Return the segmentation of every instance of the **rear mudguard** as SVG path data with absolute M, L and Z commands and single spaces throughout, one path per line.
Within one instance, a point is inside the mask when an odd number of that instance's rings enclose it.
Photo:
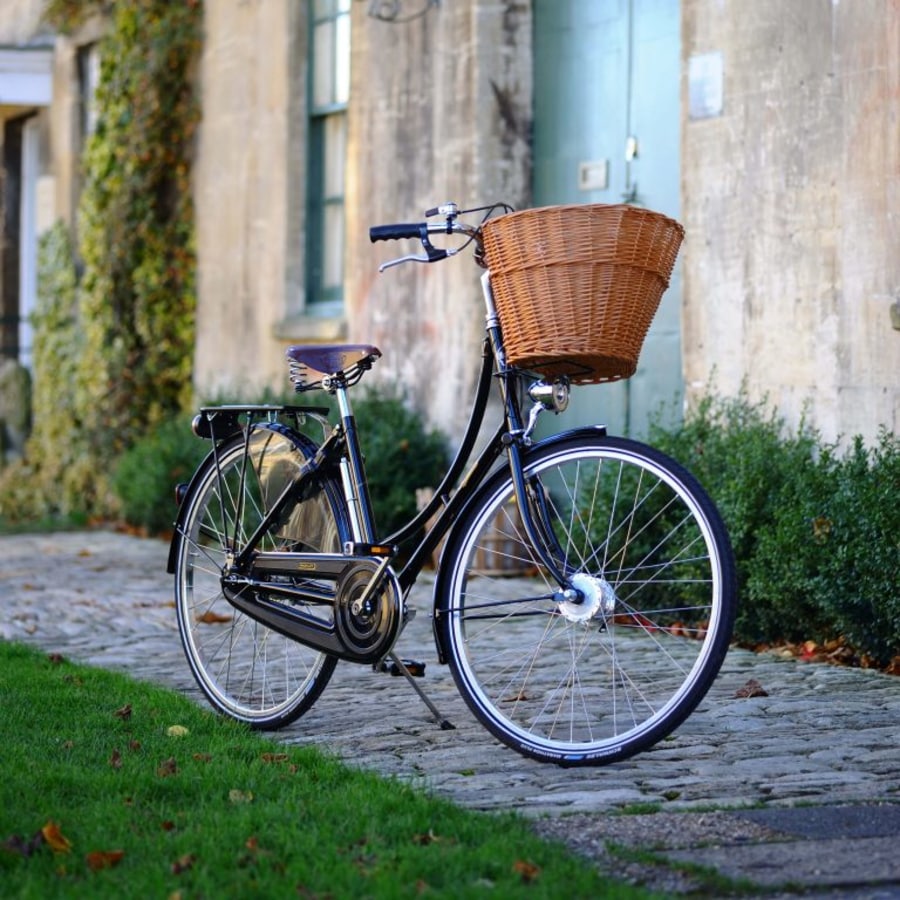
M 208 466 L 215 465 L 215 455 L 219 452 L 215 447 L 197 468 L 184 493 L 180 492 L 181 498 L 169 550 L 167 564 L 167 570 L 168 574 L 174 574 L 178 546 L 183 529 L 186 512 L 190 505 L 188 501 L 196 488 L 196 484 L 205 473 Z M 318 449 L 318 445 L 310 438 L 280 423 L 262 423 L 252 426 L 254 430 L 268 430 L 281 434 L 290 440 L 301 454 L 307 459 L 313 457 Z M 221 446 L 233 438 L 229 438 L 221 442 Z

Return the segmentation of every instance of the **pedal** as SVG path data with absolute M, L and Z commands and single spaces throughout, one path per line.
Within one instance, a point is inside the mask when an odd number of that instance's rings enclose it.
M 426 663 L 408 659 L 398 660 L 388 658 L 382 661 L 379 668 L 380 672 L 396 677 L 404 675 L 401 665 L 406 669 L 410 676 L 415 677 L 424 677 L 426 667 Z

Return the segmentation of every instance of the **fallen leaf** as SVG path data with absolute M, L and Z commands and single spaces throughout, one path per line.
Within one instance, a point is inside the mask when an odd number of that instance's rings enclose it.
M 108 868 L 112 868 L 120 862 L 125 855 L 123 850 L 115 850 L 111 851 L 94 851 L 87 854 L 85 858 L 88 866 L 93 871 L 97 871 Z
M 117 769 L 121 768 L 122 764 L 121 756 L 120 751 L 116 748 L 114 748 L 111 755 L 109 760 L 109 764 L 112 768 Z
M 233 618 L 231 615 L 214 613 L 212 610 L 208 610 L 201 615 L 196 617 L 196 622 L 203 624 L 222 624 L 231 622 Z
M 288 754 L 284 753 L 272 753 L 269 752 L 261 754 L 262 761 L 268 763 L 278 763 L 287 761 L 289 758 Z
M 50 653 L 48 659 L 52 665 L 57 665 L 61 664 L 65 662 L 65 657 L 58 653 Z
M 126 721 L 130 719 L 132 715 L 132 708 L 131 704 L 126 704 L 115 711 L 114 715 L 124 721 Z
M 514 695 L 499 698 L 501 703 L 513 703 L 526 702 L 531 699 L 523 689 Z
M 210 762 L 212 759 L 212 755 L 208 753 L 195 753 L 191 756 L 194 760 L 202 762 Z
M 141 750 L 142 746 L 140 741 L 133 739 L 129 741 L 128 749 L 133 752 L 137 752 Z
M 540 874 L 540 868 L 534 864 L 523 860 L 518 860 L 513 865 L 513 871 L 520 875 L 524 883 L 530 883 L 536 880 Z
M 229 801 L 233 804 L 251 803 L 254 798 L 252 791 L 244 791 L 237 789 L 231 789 L 228 795 Z
M 71 852 L 71 843 L 61 832 L 57 823 L 49 820 L 41 830 L 44 839 L 54 852 L 59 853 L 67 853 Z
M 171 870 L 173 874 L 179 874 L 190 869 L 196 861 L 196 856 L 193 854 L 184 854 L 171 864 Z
M 173 725 L 167 728 L 166 734 L 171 737 L 183 737 L 189 734 L 189 730 L 185 726 L 179 725 Z
M 414 844 L 424 846 L 438 842 L 442 839 L 435 835 L 433 829 L 428 829 L 430 830 L 426 833 L 414 835 L 412 839 Z
M 167 777 L 175 775 L 178 773 L 178 769 L 176 761 L 174 757 L 170 757 L 162 763 L 160 765 L 157 769 L 157 775 L 160 777 Z
M 811 640 L 806 640 L 801 647 L 800 658 L 809 660 L 816 657 L 819 651 L 819 648 L 816 642 Z
M 164 820 L 160 826 L 162 830 L 168 832 L 173 830 L 176 828 L 176 824 L 170 820 Z
M 757 680 L 750 678 L 746 684 L 735 692 L 734 697 L 739 698 L 766 697 L 768 693 Z

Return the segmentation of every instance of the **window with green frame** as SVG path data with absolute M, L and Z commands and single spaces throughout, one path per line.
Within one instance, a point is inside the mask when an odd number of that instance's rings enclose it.
M 310 0 L 309 123 L 307 238 L 307 312 L 326 315 L 339 315 L 343 310 L 344 196 L 347 131 L 347 109 L 350 79 L 350 0 Z

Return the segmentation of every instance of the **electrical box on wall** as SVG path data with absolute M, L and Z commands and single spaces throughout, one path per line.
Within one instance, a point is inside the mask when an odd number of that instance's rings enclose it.
M 601 160 L 580 162 L 578 172 L 578 188 L 583 191 L 606 190 L 609 185 L 609 162 L 606 158 Z

